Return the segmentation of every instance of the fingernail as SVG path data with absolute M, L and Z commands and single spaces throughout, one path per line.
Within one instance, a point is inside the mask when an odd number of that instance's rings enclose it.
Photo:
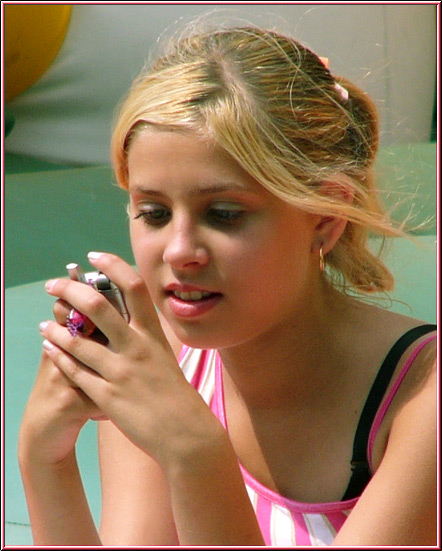
M 87 256 L 88 256 L 88 259 L 93 260 L 99 259 L 102 255 L 104 253 L 99 252 L 91 251 L 93 252 L 89 252 Z
M 49 280 L 45 285 L 46 290 L 49 292 L 53 289 L 54 285 L 57 283 L 58 279 L 53 279 L 55 280 Z
M 39 324 L 39 328 L 40 332 L 44 332 L 48 326 L 49 324 L 49 322 L 48 321 L 44 321 Z
M 46 350 L 52 350 L 54 347 L 52 343 L 47 340 L 44 340 L 42 344 L 43 346 Z

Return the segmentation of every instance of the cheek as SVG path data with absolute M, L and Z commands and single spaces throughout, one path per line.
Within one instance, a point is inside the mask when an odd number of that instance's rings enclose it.
M 225 276 L 238 291 L 246 293 L 247 296 L 255 294 L 268 297 L 273 293 L 286 292 L 287 286 L 292 287 L 305 281 L 309 274 L 310 243 L 309 236 L 290 225 L 274 224 L 258 228 L 236 238 L 219 238 L 213 250 L 216 267 L 225 272 Z
M 141 232 L 139 231 L 138 224 L 134 224 L 136 222 L 131 220 L 129 227 L 129 231 L 130 235 L 131 245 L 134 252 L 139 249 L 141 240 Z
M 237 291 L 249 301 L 263 304 L 263 302 L 279 304 L 288 300 L 290 296 L 297 296 L 297 290 L 304 288 L 308 283 L 310 275 L 310 266 L 309 257 L 310 245 L 307 239 L 296 239 L 291 232 L 290 235 L 275 234 L 271 239 L 258 242 L 249 239 L 246 246 L 238 250 L 238 254 L 227 256 L 230 273 L 236 274 Z
M 132 250 L 134 255 L 137 266 L 140 267 L 140 263 L 142 259 L 142 253 L 145 248 L 143 245 L 143 240 L 141 239 L 141 235 L 135 224 L 131 223 L 130 226 L 130 238 Z
M 258 240 L 251 237 L 239 243 L 234 243 L 225 247 L 219 257 L 219 265 L 235 296 L 242 296 L 247 302 L 264 300 L 271 292 L 275 278 L 280 279 L 282 263 L 281 253 L 273 241 Z
M 130 236 L 132 249 L 136 265 L 141 275 L 147 284 L 149 285 L 153 276 L 153 267 L 157 265 L 158 261 L 156 259 L 160 253 L 159 248 L 159 243 L 158 239 L 149 238 L 140 224 L 130 224 Z

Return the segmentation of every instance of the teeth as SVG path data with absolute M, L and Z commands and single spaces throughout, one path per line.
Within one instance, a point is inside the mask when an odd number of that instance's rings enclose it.
M 186 292 L 173 291 L 173 294 L 178 298 L 184 301 L 197 301 L 210 296 L 212 294 L 209 292 L 202 292 L 198 291 Z

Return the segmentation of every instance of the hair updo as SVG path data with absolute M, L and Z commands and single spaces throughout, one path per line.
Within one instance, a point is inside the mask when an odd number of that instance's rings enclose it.
M 210 137 L 229 154 L 254 178 L 269 191 L 303 210 L 318 214 L 345 218 L 348 222 L 344 233 L 326 257 L 328 276 L 337 287 L 366 293 L 391 290 L 394 280 L 382 261 L 367 248 L 367 238 L 370 233 L 386 236 L 402 234 L 401 230 L 394 227 L 381 206 L 374 182 L 373 166 L 378 147 L 378 118 L 376 108 L 366 93 L 347 80 L 332 75 L 317 55 L 291 38 L 274 31 L 246 26 L 194 34 L 169 43 L 167 51 L 138 76 L 120 108 L 114 130 L 112 144 L 112 159 L 118 183 L 123 189 L 128 187 L 127 155 L 133 136 L 148 124 L 201 132 Z M 324 192 L 323 182 L 330 184 L 336 189 L 336 193 Z M 354 199 L 350 205 L 341 190 L 352 193 Z

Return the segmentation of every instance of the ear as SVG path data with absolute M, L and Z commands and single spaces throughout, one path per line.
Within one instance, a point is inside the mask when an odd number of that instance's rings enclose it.
M 313 247 L 313 251 L 318 251 L 322 248 L 323 254 L 326 254 L 332 250 L 339 239 L 344 232 L 347 224 L 347 219 L 342 216 L 334 215 L 326 216 L 319 216 L 315 228 L 315 235 Z M 352 204 L 354 196 L 353 188 L 349 179 L 343 176 L 339 181 L 325 182 L 321 183 L 321 194 L 337 199 L 341 203 Z

